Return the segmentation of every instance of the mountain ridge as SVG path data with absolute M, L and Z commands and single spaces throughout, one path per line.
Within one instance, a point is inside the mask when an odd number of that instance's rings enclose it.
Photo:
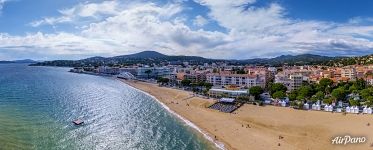
M 276 57 L 270 58 L 260 58 L 248 59 L 236 60 L 214 59 L 206 58 L 198 56 L 169 55 L 167 55 L 154 51 L 149 50 L 127 55 L 122 55 L 110 57 L 105 57 L 97 56 L 79 60 L 60 60 L 41 62 L 32 65 L 51 66 L 68 66 L 72 67 L 89 66 L 94 66 L 107 65 L 111 66 L 117 64 L 125 65 L 138 64 L 163 64 L 167 63 L 178 64 L 182 65 L 182 62 L 189 62 L 192 64 L 198 64 L 223 62 L 231 64 L 240 65 L 250 64 L 253 65 L 259 65 L 278 66 L 286 64 L 289 65 L 334 65 L 335 61 L 353 57 L 336 57 L 324 56 L 313 54 L 286 55 L 281 55 Z

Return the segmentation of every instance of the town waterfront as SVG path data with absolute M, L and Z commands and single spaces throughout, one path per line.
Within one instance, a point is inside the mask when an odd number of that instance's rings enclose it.
M 213 144 L 204 139 L 202 135 L 171 114 L 152 98 L 143 93 L 124 84 L 119 81 L 104 77 L 70 73 L 68 68 L 38 67 L 30 67 L 24 64 L 1 64 L 0 69 L 0 149 L 7 149 L 214 149 Z M 84 126 L 73 126 L 72 121 L 78 118 L 84 120 Z

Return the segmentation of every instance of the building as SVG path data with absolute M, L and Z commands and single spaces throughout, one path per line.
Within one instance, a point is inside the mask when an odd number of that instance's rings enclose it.
M 289 91 L 295 90 L 299 89 L 302 85 L 303 81 L 303 75 L 290 75 L 290 85 L 291 86 L 287 87 Z
M 212 97 L 223 97 L 236 98 L 240 96 L 248 96 L 249 94 L 248 90 L 236 90 L 220 89 L 210 89 L 209 92 L 209 96 Z
M 342 68 L 341 71 L 341 77 L 345 77 L 350 79 L 351 80 L 356 80 L 357 72 L 356 74 L 356 69 L 354 68 Z
M 301 87 L 304 80 L 304 76 L 300 74 L 296 74 L 286 75 L 282 73 L 280 73 L 275 76 L 275 83 L 281 83 L 285 85 L 287 87 L 288 91 L 296 90 L 300 88 Z
M 242 87 L 246 87 L 249 88 L 255 86 L 261 86 L 263 89 L 265 86 L 265 82 L 263 78 L 258 75 L 252 74 L 233 74 L 224 72 L 222 73 L 210 73 L 206 75 L 207 81 L 207 82 L 212 84 L 215 86 L 221 86 L 234 85 Z
M 138 69 L 137 67 L 137 72 L 135 76 L 138 78 L 155 78 L 164 77 L 168 77 L 170 76 L 172 72 L 170 68 L 164 67 L 139 67 Z
M 365 79 L 367 84 L 369 85 L 373 85 L 373 75 L 370 75 L 365 78 L 367 79 Z
M 119 67 L 113 67 L 103 66 L 99 66 L 97 70 L 99 72 L 97 73 L 107 74 L 116 75 L 120 74 L 120 70 Z

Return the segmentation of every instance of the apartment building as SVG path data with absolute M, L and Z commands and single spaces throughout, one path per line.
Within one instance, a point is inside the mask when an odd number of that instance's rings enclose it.
M 278 73 L 275 77 L 275 83 L 281 83 L 285 85 L 287 87 L 288 91 L 296 90 L 300 88 L 301 87 L 304 80 L 304 76 L 301 74 L 291 74 L 288 76 L 287 74 L 283 73 Z
M 212 84 L 215 86 L 219 86 L 234 85 L 242 87 L 246 87 L 249 88 L 255 86 L 260 86 L 264 88 L 265 86 L 265 82 L 264 77 L 254 74 L 240 74 L 222 73 L 210 73 L 206 75 L 207 81 L 207 82 Z
M 342 68 L 341 71 L 341 77 L 342 77 L 348 78 L 353 81 L 354 80 L 356 80 L 357 74 L 356 69 L 354 68 Z

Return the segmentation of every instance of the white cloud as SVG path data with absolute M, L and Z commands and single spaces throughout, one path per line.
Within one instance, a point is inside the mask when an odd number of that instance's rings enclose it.
M 81 3 L 73 7 L 60 10 L 59 11 L 61 15 L 62 16 L 56 17 L 48 17 L 44 18 L 41 20 L 37 20 L 30 23 L 31 26 L 36 27 L 40 26 L 41 25 L 53 25 L 61 23 L 71 23 L 75 21 L 80 21 L 83 19 L 87 19 L 95 21 L 98 21 L 103 19 L 103 17 L 111 16 L 116 15 L 120 12 L 120 4 L 116 1 L 104 1 L 100 3 Z
M 62 23 L 74 23 L 85 22 L 76 28 L 82 31 L 75 33 L 52 33 L 48 34 L 42 33 L 30 34 L 26 36 L 13 36 L 5 34 L 0 36 L 0 49 L 9 49 L 19 52 L 38 53 L 48 55 L 78 55 L 82 56 L 91 55 L 100 55 L 111 56 L 132 53 L 144 50 L 156 50 L 168 54 L 198 55 L 215 58 L 237 58 L 268 57 L 286 54 L 314 53 L 328 55 L 344 55 L 368 53 L 373 51 L 373 26 L 360 24 L 362 19 L 353 19 L 345 24 L 313 20 L 294 20 L 286 17 L 286 9 L 277 3 L 273 3 L 263 7 L 252 6 L 255 0 L 238 0 L 234 1 L 220 0 L 195 0 L 210 10 L 208 14 L 200 14 L 191 22 L 197 26 L 202 26 L 211 21 L 217 22 L 221 27 L 225 28 L 227 32 L 217 31 L 207 31 L 203 29 L 194 30 L 187 25 L 187 20 L 184 13 L 183 1 L 178 0 L 162 5 L 147 2 L 122 4 L 118 1 L 106 1 L 99 3 L 83 3 L 67 9 L 60 10 L 61 16 L 53 17 L 33 22 L 33 26 L 38 26 L 46 24 L 55 25 Z M 86 23 L 86 18 L 93 19 Z M 207 19 L 201 16 L 208 16 Z
M 207 24 L 208 22 L 208 20 L 202 16 L 201 15 L 197 15 L 193 21 L 193 24 L 196 26 L 201 27 Z

